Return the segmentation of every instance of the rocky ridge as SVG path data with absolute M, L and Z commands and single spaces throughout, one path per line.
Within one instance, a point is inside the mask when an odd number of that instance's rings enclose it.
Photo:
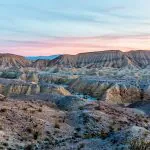
M 16 68 L 26 67 L 30 66 L 31 62 L 27 60 L 22 56 L 10 54 L 2 54 L 1 52 L 0 57 L 0 67 L 5 69 L 6 68 L 13 68 L 11 67 Z
M 150 51 L 138 51 L 124 52 L 116 50 L 111 50 L 113 51 L 105 51 L 95 52 L 83 53 L 75 55 L 63 55 L 53 60 L 49 63 L 49 66 L 56 65 L 60 65 L 67 67 L 75 67 L 79 68 L 82 67 L 86 67 L 90 68 L 92 67 L 96 68 L 109 67 L 116 68 L 131 67 L 138 67 L 143 68 L 148 66 L 149 64 L 150 66 Z M 139 61 L 140 60 L 142 61 Z

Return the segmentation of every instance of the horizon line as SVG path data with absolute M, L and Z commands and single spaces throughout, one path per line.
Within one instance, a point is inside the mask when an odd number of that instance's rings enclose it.
M 74 56 L 79 54 L 92 53 L 104 52 L 109 51 L 119 51 L 125 53 L 133 51 L 150 51 L 150 50 L 145 49 L 141 50 L 139 49 L 133 50 L 123 51 L 125 50 L 121 50 L 117 49 L 119 50 L 115 49 L 117 50 L 113 49 L 115 50 L 111 49 L 113 50 L 106 50 L 92 51 L 83 52 L 74 54 L 65 53 L 63 54 L 55 54 L 41 55 L 42 56 L 38 55 L 21 55 L 14 53 L 10 53 L 0 52 L 0 54 L 7 54 L 19 56 L 28 57 L 42 57 L 46 56 L 45 57 L 58 55 L 62 56 L 60 55 L 70 55 Z

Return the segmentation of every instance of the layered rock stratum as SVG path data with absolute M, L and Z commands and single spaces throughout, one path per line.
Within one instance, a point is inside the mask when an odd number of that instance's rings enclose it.
M 11 68 L 12 67 L 17 68 L 26 67 L 30 65 L 30 61 L 27 60 L 22 56 L 10 54 L 0 54 L 0 67 L 5 68 Z
M 60 56 L 53 60 L 49 62 L 48 66 L 55 65 L 61 65 L 67 67 L 90 67 L 88 68 L 93 67 L 97 68 L 106 67 L 120 68 L 128 66 L 130 67 L 135 66 L 133 67 L 138 67 L 143 68 L 148 66 L 149 64 L 150 66 L 150 51 L 136 51 L 124 52 L 116 50 L 112 50 L 110 51 L 104 51 L 96 52 L 82 53 L 75 55 L 64 55 Z M 142 61 L 139 61 L 140 60 Z

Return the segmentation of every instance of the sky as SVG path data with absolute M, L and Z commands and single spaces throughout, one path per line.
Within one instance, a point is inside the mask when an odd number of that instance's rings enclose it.
M 150 0 L 42 0 L 0 0 L 0 53 L 11 53 L 26 56 L 37 56 L 59 54 L 75 54 L 83 52 L 107 50 L 120 50 L 124 51 L 135 50 L 150 50 Z

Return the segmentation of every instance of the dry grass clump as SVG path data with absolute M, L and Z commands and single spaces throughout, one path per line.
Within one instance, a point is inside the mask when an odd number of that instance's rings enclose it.
M 130 150 L 150 150 L 150 142 L 147 142 L 142 139 L 133 139 L 129 144 L 129 146 Z

